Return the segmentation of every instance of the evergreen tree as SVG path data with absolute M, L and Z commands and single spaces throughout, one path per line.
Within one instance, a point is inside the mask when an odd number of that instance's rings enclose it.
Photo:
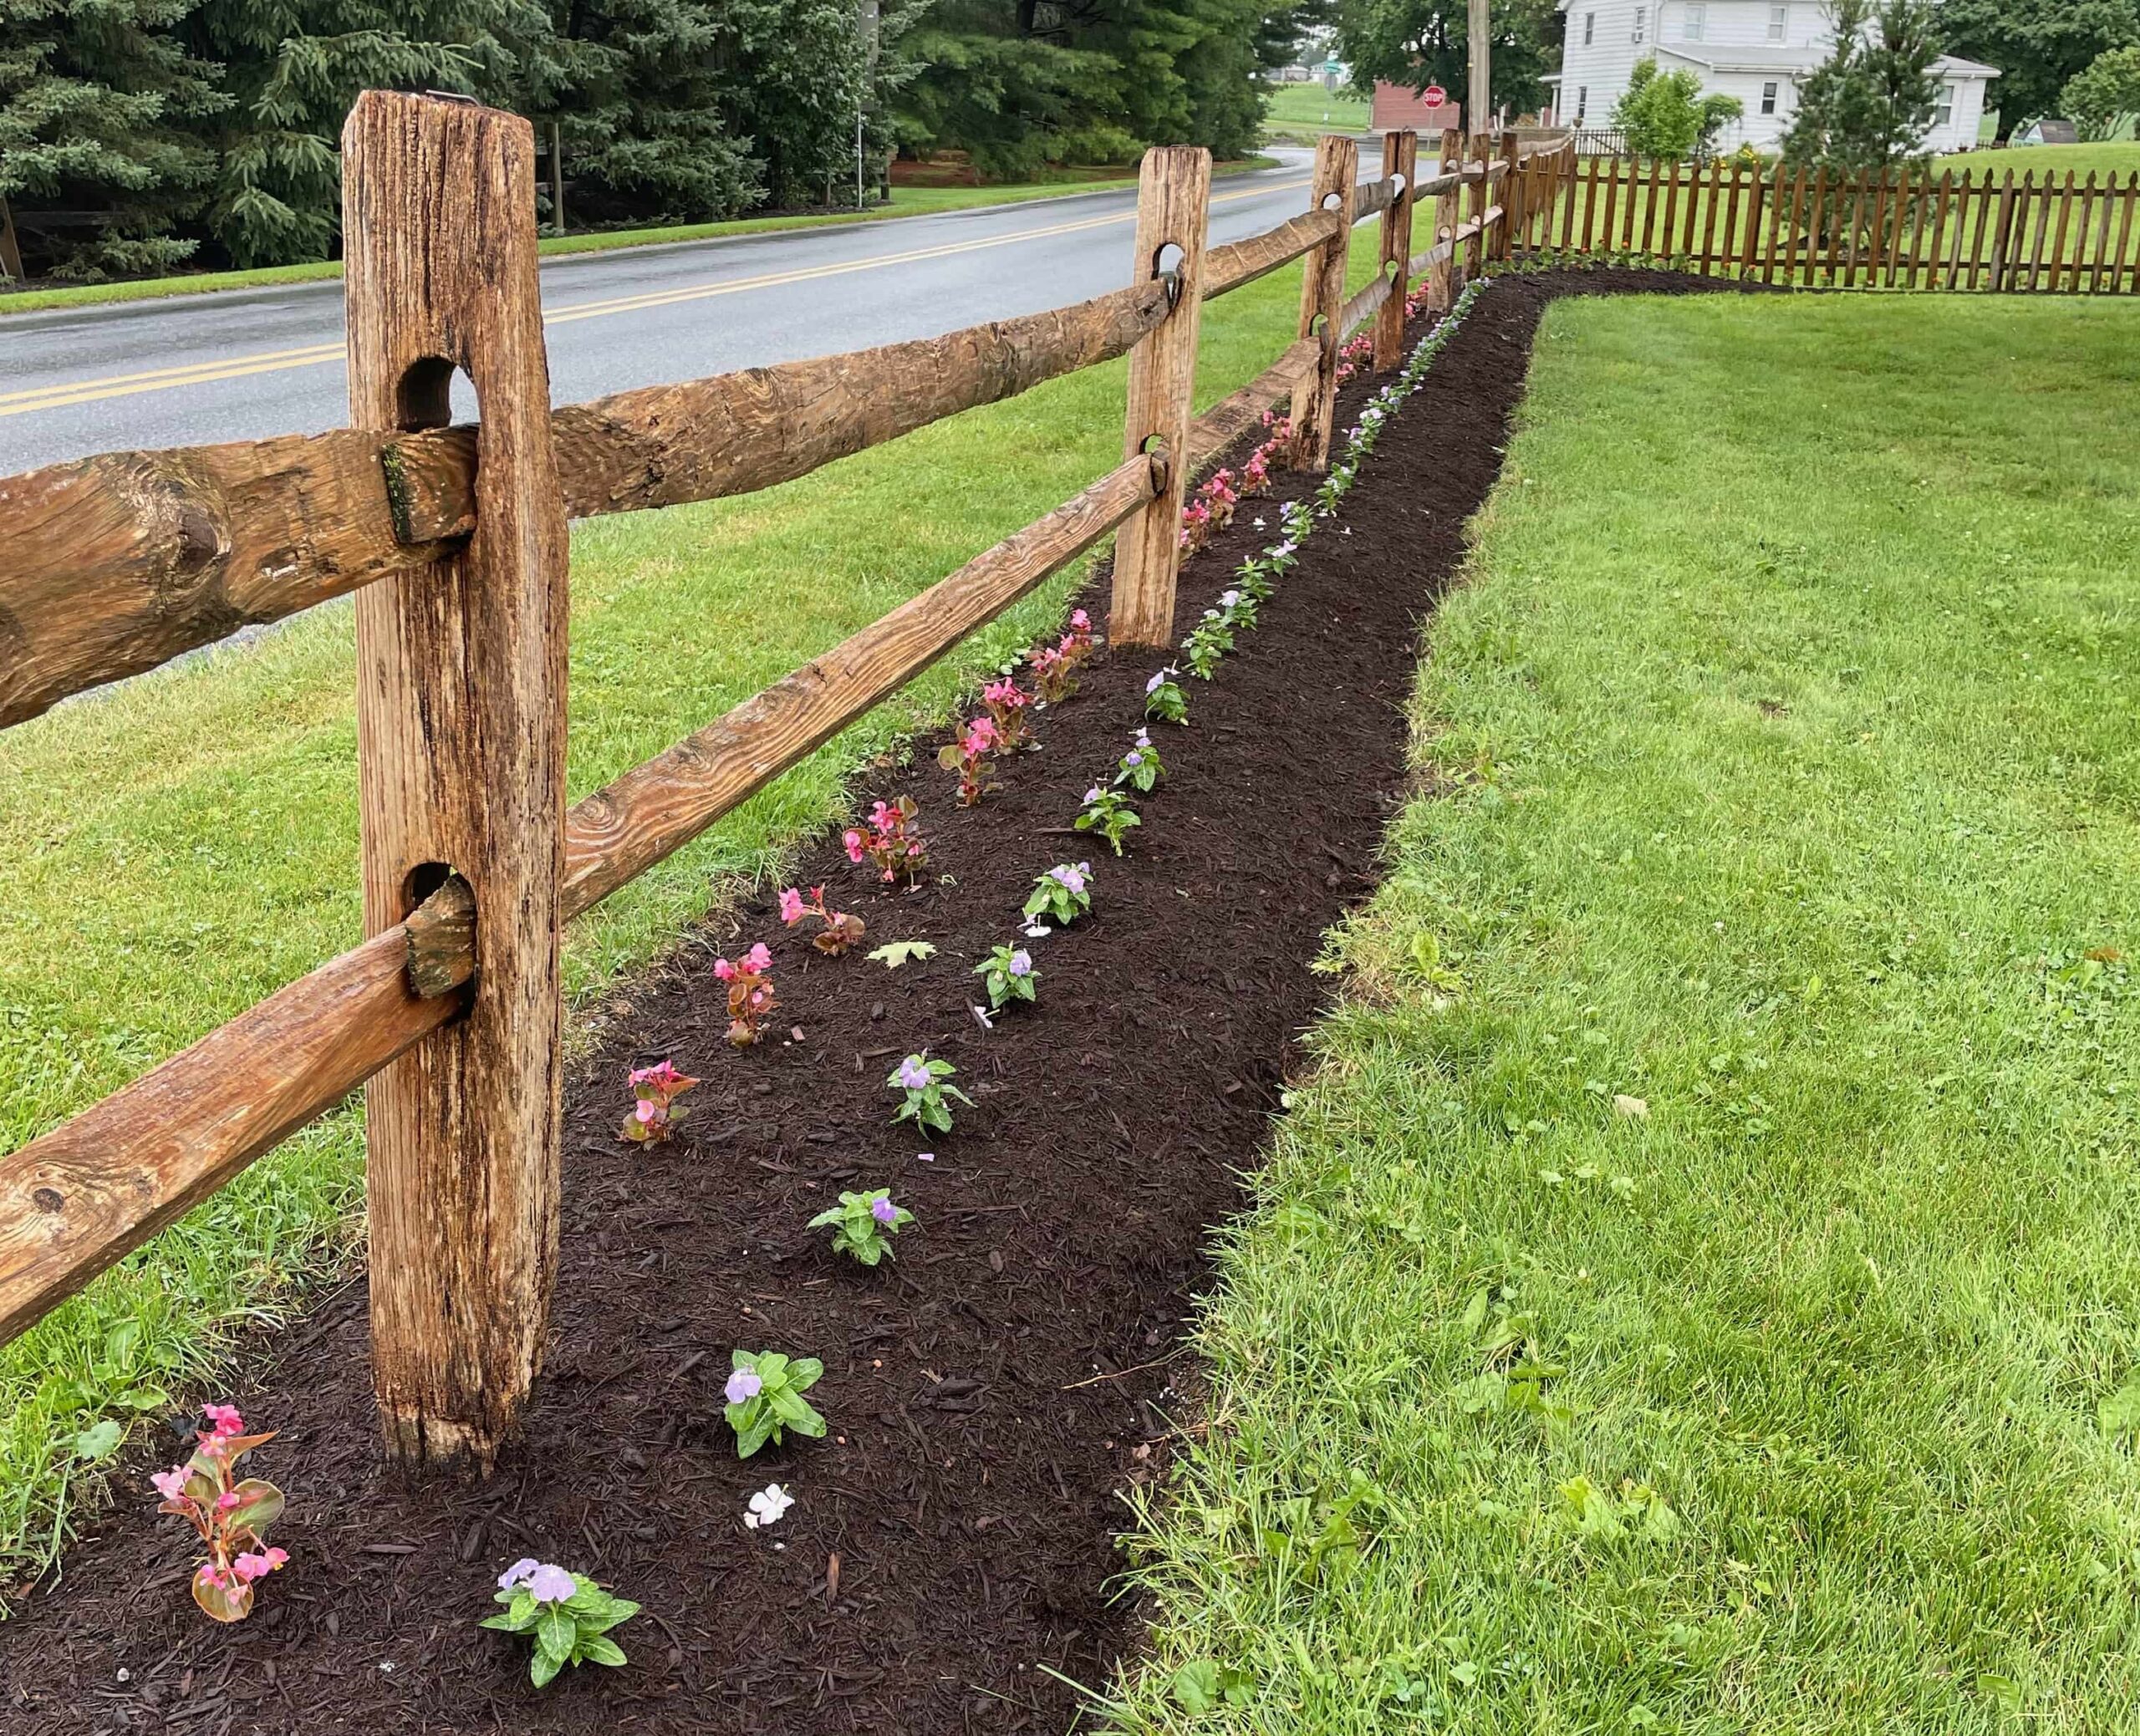
M 339 130 L 357 94 L 368 88 L 476 93 L 509 88 L 516 68 L 507 40 L 539 41 L 548 21 L 524 0 L 199 0 L 186 22 L 188 45 L 198 58 L 222 62 L 232 104 L 212 140 L 222 160 L 206 227 L 236 264 L 249 266 L 329 257 L 339 237 Z
M 45 232 L 25 223 L 33 268 L 84 280 L 164 269 L 190 255 L 196 243 L 170 234 L 176 221 L 197 206 L 214 173 L 214 155 L 194 130 L 227 101 L 216 87 L 218 69 L 189 54 L 174 31 L 196 0 L 5 0 L 0 6 L 0 195 L 28 218 L 43 211 L 89 220 Z
M 1837 41 L 1828 59 L 1801 84 L 1798 110 L 1782 141 L 1783 159 L 1791 165 L 1850 173 L 1876 169 L 1921 155 L 1939 96 L 1940 80 L 1933 69 L 1940 51 L 1928 0 L 1834 0 L 1832 16 Z

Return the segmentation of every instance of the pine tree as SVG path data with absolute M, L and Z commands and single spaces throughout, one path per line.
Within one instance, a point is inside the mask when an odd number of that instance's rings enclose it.
M 1849 173 L 1877 169 L 1921 155 L 1939 99 L 1940 81 L 1932 69 L 1940 52 L 1927 0 L 1835 1 L 1832 18 L 1837 40 L 1830 57 L 1801 84 L 1798 110 L 1781 144 L 1786 163 Z
M 214 66 L 189 54 L 174 32 L 196 0 L 5 0 L 0 6 L 0 194 L 15 207 L 30 245 L 30 268 L 87 280 L 166 268 L 191 254 L 196 243 L 169 232 L 191 207 L 196 207 L 214 172 L 214 155 L 191 130 L 224 104 Z M 46 232 L 34 221 L 39 211 L 65 215 L 69 221 Z
M 328 257 L 337 245 L 339 221 L 339 131 L 355 95 L 368 88 L 484 93 L 509 88 L 517 67 L 508 42 L 539 40 L 548 27 L 541 10 L 523 0 L 200 0 L 186 23 L 189 45 L 197 57 L 222 63 L 232 104 L 213 140 L 222 157 L 207 228 L 237 265 L 247 266 Z

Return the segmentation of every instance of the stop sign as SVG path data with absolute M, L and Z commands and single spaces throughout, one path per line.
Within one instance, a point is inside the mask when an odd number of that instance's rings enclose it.
M 1447 94 L 1444 89 L 1436 84 L 1428 86 L 1421 95 L 1421 100 L 1425 109 L 1433 109 L 1441 108 L 1447 101 Z

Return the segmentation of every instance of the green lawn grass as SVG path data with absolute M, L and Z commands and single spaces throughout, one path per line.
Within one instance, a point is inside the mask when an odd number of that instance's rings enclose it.
M 350 607 L 319 608 L 250 644 L 155 674 L 0 734 L 0 1151 L 15 1148 L 360 937 Z M 569 789 L 576 799 L 834 644 L 1118 463 L 1127 361 L 1114 362 L 940 424 L 779 488 L 739 499 L 583 523 L 573 537 Z M 361 1131 L 354 1107 L 303 1133 L 0 1355 L 0 1583 L 50 1555 L 80 1499 L 75 1433 L 113 1409 L 155 1411 L 216 1367 L 235 1327 L 293 1306 L 301 1280 L 336 1264 L 360 1229 Z M 1067 575 L 571 931 L 566 966 L 577 1005 L 658 954 L 732 884 L 770 873 L 795 838 L 838 812 L 847 771 L 946 710 L 960 683 L 999 662 L 1057 616 Z M 1285 271 L 1212 305 L 1204 318 L 1198 396 L 1209 404 L 1261 370 L 1294 335 L 1298 275 Z M 916 786 L 925 804 L 946 793 L 930 767 Z M 1371 247 L 1353 249 L 1355 283 L 1370 276 Z
M 581 233 L 546 237 L 538 244 L 544 256 L 576 254 L 921 215 L 1001 204 L 1011 204 L 1135 184 L 1135 174 L 1126 171 L 1094 180 L 1075 179 L 981 187 L 894 187 L 889 202 L 860 212 L 831 212 Z M 240 271 L 201 272 L 152 279 L 0 293 L 0 315 L 339 278 L 341 262 L 328 261 Z M 1272 159 L 1258 156 L 1218 165 L 1216 173 L 1226 174 L 1271 165 Z
M 1319 81 L 1309 84 L 1271 86 L 1266 118 L 1266 131 L 1311 137 L 1326 131 L 1361 132 L 1368 129 L 1371 122 L 1371 104 L 1343 89 L 1334 92 L 1327 91 Z
M 1124 1728 L 1272 1733 L 2103 1733 L 2132 1728 L 2140 1576 L 2140 1005 L 2127 961 L 2140 944 L 2140 750 L 2135 731 L 2140 461 L 2128 425 L 2140 375 L 2140 308 L 2112 302 L 1726 298 L 1563 302 L 1551 312 L 1504 480 L 1480 523 L 1472 579 L 1435 617 L 1415 705 L 1417 791 L 1388 842 L 1388 883 L 1328 949 L 1349 972 L 1245 1219 L 1226 1234 L 1200 1339 L 1214 1367 L 1208 1434 L 1159 1497 L 1137 1549 L 1156 1600 L 1155 1658 L 1125 1687 Z
M 1997 179 L 2010 170 L 2018 180 L 2025 173 L 2033 173 L 2040 184 L 2048 174 L 2061 178 L 2070 171 L 2083 183 L 2091 171 L 2097 172 L 2099 184 L 2114 176 L 2121 182 L 2140 168 L 2140 142 L 2128 139 L 2100 143 L 1982 150 L 1939 158 L 1935 165 L 1975 181 Z

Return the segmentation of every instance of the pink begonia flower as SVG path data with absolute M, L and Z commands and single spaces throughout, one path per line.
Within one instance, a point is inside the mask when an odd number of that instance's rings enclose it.
M 160 1494 L 167 1500 L 177 1500 L 184 1498 L 184 1488 L 187 1474 L 183 1465 L 166 1471 L 152 1474 L 150 1479 Z
M 731 980 L 739 974 L 736 965 L 726 958 L 717 958 L 713 967 L 714 973 L 718 980 L 724 981 Z
M 651 1125 L 661 1112 L 658 1105 L 650 1100 L 642 1099 L 637 1103 L 634 1111 L 634 1118 L 643 1125 Z
M 858 864 L 864 861 L 864 856 L 863 835 L 859 831 L 850 829 L 843 833 L 843 843 L 851 861 Z
M 759 1375 L 749 1369 L 738 1369 L 731 1372 L 724 1387 L 724 1392 L 728 1403 L 740 1404 L 759 1394 L 762 1388 L 762 1381 Z
M 248 1583 L 284 1565 L 288 1559 L 287 1552 L 279 1547 L 272 1547 L 262 1553 L 242 1553 L 232 1562 L 233 1571 L 240 1581 Z
M 218 1495 L 215 1504 L 217 1512 L 227 1513 L 234 1509 L 240 1504 L 241 1498 L 235 1490 L 225 1490 Z
M 241 1414 L 234 1406 L 227 1405 L 207 1404 L 203 1407 L 204 1414 L 212 1426 L 213 1433 L 218 1437 L 231 1437 L 243 1433 L 244 1424 Z
M 792 887 L 781 892 L 779 895 L 779 912 L 781 919 L 784 924 L 792 924 L 801 920 L 806 913 L 805 905 L 799 891 Z
M 762 973 L 769 970 L 772 963 L 769 949 L 762 941 L 752 947 L 744 960 L 746 967 L 753 973 Z
M 1091 624 L 1088 613 L 1082 608 L 1073 611 L 1070 619 L 1070 624 L 1073 629 L 1081 632 L 1089 629 Z

